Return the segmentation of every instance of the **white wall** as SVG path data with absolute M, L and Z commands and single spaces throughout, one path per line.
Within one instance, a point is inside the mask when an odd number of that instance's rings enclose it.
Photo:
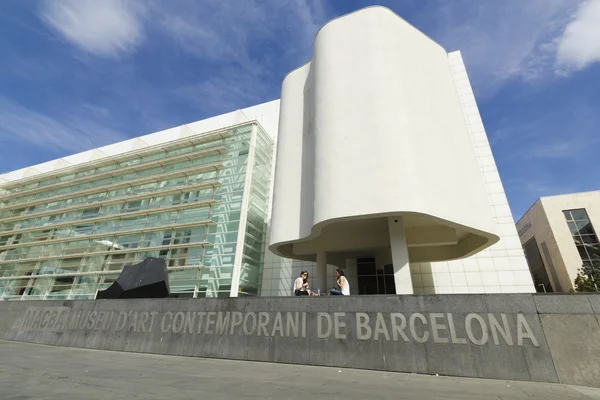
M 490 204 L 493 208 L 497 232 L 500 237 L 500 241 L 488 249 L 466 259 L 432 263 L 414 263 L 410 265 L 415 293 L 429 294 L 434 293 L 524 293 L 535 292 L 532 280 L 500 177 L 462 58 L 460 51 L 448 53 L 450 63 L 477 157 L 480 172 L 483 177 Z
M 473 183 L 477 186 L 477 180 L 483 181 L 487 207 L 492 210 L 496 234 L 500 237 L 500 241 L 491 247 L 473 256 L 460 260 L 431 263 L 411 263 L 410 267 L 415 293 L 513 293 L 535 292 L 534 287 L 499 175 L 460 52 L 454 52 L 447 55 L 453 80 L 468 129 L 469 135 L 469 143 L 476 156 L 476 164 L 473 171 L 478 175 L 477 179 L 464 179 L 467 184 Z M 262 295 L 288 295 L 293 279 L 304 269 L 314 276 L 314 263 L 302 261 L 291 261 L 277 256 L 267 251 L 265 258 Z M 300 228 L 297 224 L 291 228 L 285 225 L 291 220 L 299 218 L 300 210 L 288 209 L 286 218 L 276 222 L 278 229 L 299 232 Z M 434 164 L 439 161 L 434 154 L 424 151 L 419 154 L 427 162 Z M 387 185 L 380 185 L 378 195 L 386 197 Z M 302 77 L 308 74 L 307 67 L 296 70 Z M 363 145 L 362 151 L 367 152 L 372 151 L 373 146 Z M 329 282 L 333 283 L 333 268 L 328 271 Z M 297 107 L 286 111 L 283 103 L 282 112 L 296 113 Z M 299 121 L 290 117 L 290 128 Z M 298 204 L 290 198 L 290 205 Z M 335 145 L 328 151 L 336 152 Z M 293 184 L 290 177 L 288 181 Z
M 450 63 L 479 164 L 479 171 L 484 180 L 489 202 L 494 211 L 497 233 L 500 237 L 500 241 L 492 247 L 466 259 L 432 263 L 411 263 L 410 267 L 415 294 L 454 293 L 526 293 L 535 292 L 531 275 L 522 248 L 512 215 L 479 112 L 460 52 L 448 53 Z M 314 263 L 284 259 L 267 251 L 265 258 L 262 294 L 267 296 L 288 295 L 292 277 L 298 276 L 301 270 L 308 270 L 313 277 Z M 334 269 L 329 267 L 328 274 L 329 287 L 333 284 Z M 347 268 L 352 262 L 347 262 Z
M 485 248 L 497 241 L 493 216 L 446 52 L 443 48 L 385 7 L 368 7 L 329 22 L 316 35 L 312 61 L 287 75 L 282 84 L 280 127 L 270 243 L 270 248 L 278 254 L 313 260 L 318 251 L 340 252 L 331 242 L 339 236 L 338 229 L 360 241 L 364 239 L 363 229 L 348 230 L 345 221 L 367 220 L 370 228 L 382 230 L 384 241 L 373 244 L 373 248 L 389 247 L 389 232 L 386 224 L 370 223 L 387 216 L 403 216 L 409 243 L 412 231 L 425 226 L 430 230 L 448 227 L 459 232 L 454 240 L 422 244 L 412 250 L 412 257 L 426 261 L 458 258 Z M 352 252 L 358 248 L 351 247 L 340 251 Z

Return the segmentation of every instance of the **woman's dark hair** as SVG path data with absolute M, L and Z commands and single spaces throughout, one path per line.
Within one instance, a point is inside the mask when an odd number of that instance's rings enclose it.
M 303 278 L 303 282 L 306 283 L 308 282 L 308 271 L 304 270 L 305 271 L 302 271 L 300 275 L 301 277 L 306 274 L 306 278 Z
M 337 270 L 336 268 L 336 272 L 341 276 L 345 276 L 344 271 L 342 269 L 338 268 Z

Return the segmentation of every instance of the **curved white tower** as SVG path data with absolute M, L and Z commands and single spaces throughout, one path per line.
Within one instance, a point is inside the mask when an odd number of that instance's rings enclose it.
M 341 265 L 346 258 L 372 255 L 393 264 L 397 293 L 412 293 L 408 262 L 439 261 L 467 257 L 497 242 L 494 218 L 445 50 L 387 8 L 369 7 L 329 22 L 316 34 L 313 57 L 310 62 L 288 74 L 283 80 L 270 241 L 270 250 L 284 257 L 319 262 L 319 274 L 325 274 L 325 263 Z

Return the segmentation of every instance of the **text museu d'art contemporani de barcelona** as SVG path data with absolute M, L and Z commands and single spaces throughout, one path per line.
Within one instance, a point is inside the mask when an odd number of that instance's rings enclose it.
M 456 313 L 346 312 L 297 312 L 185 311 L 102 311 L 73 310 L 69 307 L 28 307 L 22 318 L 15 322 L 13 329 L 23 332 L 49 332 L 60 333 L 70 331 L 134 332 L 150 334 L 249 336 L 292 338 L 306 338 L 313 335 L 320 339 L 409 342 L 422 343 L 493 345 L 523 346 L 529 344 L 540 348 L 539 342 L 525 316 L 520 313 Z

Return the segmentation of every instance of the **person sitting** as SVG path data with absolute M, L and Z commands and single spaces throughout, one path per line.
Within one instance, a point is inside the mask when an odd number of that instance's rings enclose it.
M 332 296 L 333 295 L 350 295 L 350 289 L 348 281 L 346 278 L 342 269 L 337 269 L 336 272 L 336 276 L 337 280 L 336 282 L 337 288 L 332 288 L 330 292 Z
M 306 271 L 302 271 L 299 277 L 295 279 L 293 290 L 293 295 L 298 296 L 308 296 L 309 294 L 308 288 L 309 288 L 308 276 L 308 272 Z

